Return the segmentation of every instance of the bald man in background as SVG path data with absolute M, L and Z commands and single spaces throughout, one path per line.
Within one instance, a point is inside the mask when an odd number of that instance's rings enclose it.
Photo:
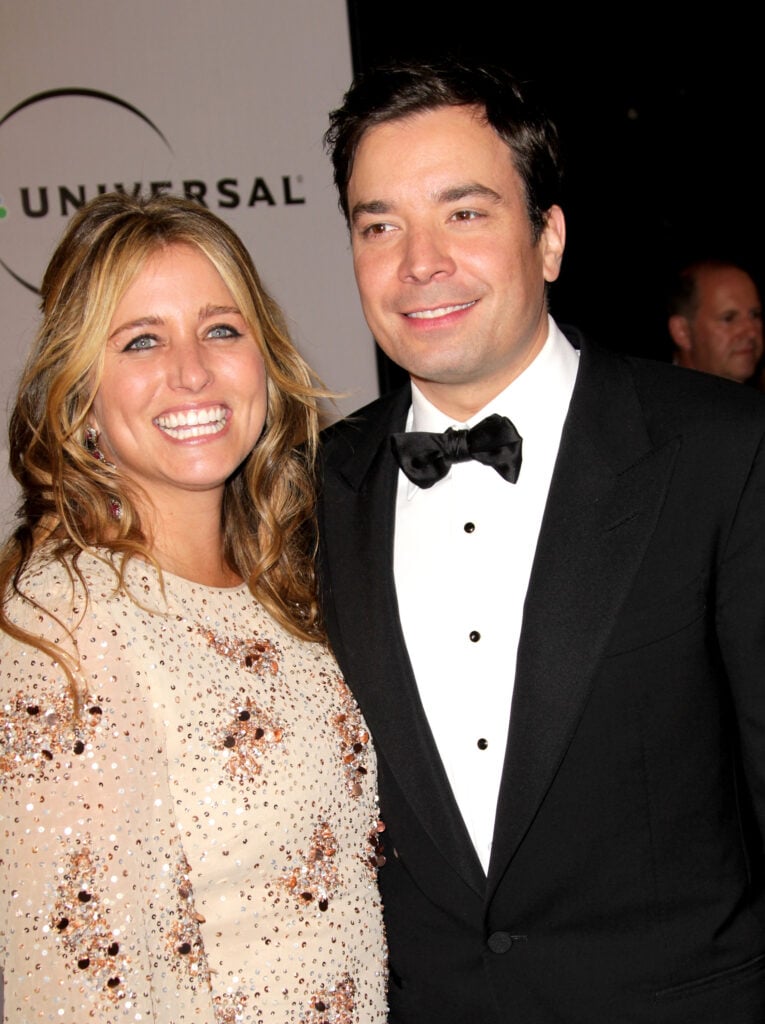
M 674 347 L 674 362 L 678 365 L 744 383 L 753 379 L 763 352 L 762 304 L 758 289 L 750 274 L 737 264 L 718 260 L 702 260 L 689 265 L 680 272 L 670 293 L 668 308 L 668 328 Z

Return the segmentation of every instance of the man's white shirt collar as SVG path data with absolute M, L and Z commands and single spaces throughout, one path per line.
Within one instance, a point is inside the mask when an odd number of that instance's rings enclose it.
M 450 427 L 461 429 L 473 427 L 487 416 L 497 413 L 511 419 L 522 438 L 542 438 L 548 436 L 559 438 L 562 425 L 561 414 L 565 417 L 578 370 L 579 351 L 573 347 L 552 318 L 548 314 L 548 334 L 542 349 L 528 367 L 501 392 L 467 422 L 462 423 L 450 418 L 431 403 L 412 381 L 412 402 L 407 419 L 405 430 L 441 433 Z M 411 498 L 421 490 L 416 484 L 407 480 L 407 498 Z M 451 470 L 441 482 L 449 480 Z

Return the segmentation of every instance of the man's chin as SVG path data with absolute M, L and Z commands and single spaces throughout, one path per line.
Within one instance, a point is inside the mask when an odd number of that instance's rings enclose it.
M 734 357 L 719 374 L 741 383 L 748 381 L 754 374 L 759 360 L 752 355 L 747 354 L 739 357 Z

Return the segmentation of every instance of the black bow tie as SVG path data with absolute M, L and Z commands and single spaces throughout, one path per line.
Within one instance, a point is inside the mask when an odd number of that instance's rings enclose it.
M 402 470 L 411 481 L 422 488 L 428 488 L 446 475 L 452 464 L 474 459 L 493 468 L 507 481 L 515 483 L 520 472 L 522 440 L 513 423 L 506 417 L 494 413 L 470 429 L 449 428 L 443 433 L 411 432 L 391 435 L 393 451 Z

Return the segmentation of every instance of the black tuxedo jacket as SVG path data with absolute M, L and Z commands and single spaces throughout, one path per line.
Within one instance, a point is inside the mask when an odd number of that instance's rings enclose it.
M 325 432 L 320 520 L 320 564 L 326 621 L 333 649 L 362 709 L 376 744 L 386 860 L 380 874 L 390 949 L 391 1024 L 763 1024 L 765 1020 L 765 861 L 765 398 L 741 386 L 702 374 L 618 355 L 582 344 L 580 367 L 555 469 L 526 599 L 506 753 L 488 879 L 480 866 L 450 789 L 421 704 L 401 631 L 392 571 L 396 470 L 388 435 L 404 428 L 410 387 L 386 396 Z M 464 679 L 464 700 L 471 700 L 472 680 Z

